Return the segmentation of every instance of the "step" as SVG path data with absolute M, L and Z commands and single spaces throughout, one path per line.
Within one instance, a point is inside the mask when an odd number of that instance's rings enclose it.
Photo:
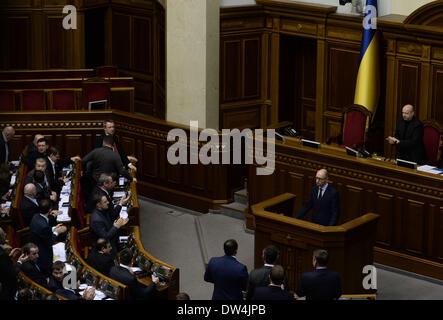
M 239 219 L 244 220 L 245 216 L 245 210 L 246 210 L 248 206 L 244 204 L 237 202 L 233 202 L 228 204 L 224 204 L 220 206 L 220 213 L 231 217 Z
M 248 205 L 248 198 L 247 189 L 243 189 L 234 193 L 234 198 L 235 202 L 238 202 L 245 205 Z

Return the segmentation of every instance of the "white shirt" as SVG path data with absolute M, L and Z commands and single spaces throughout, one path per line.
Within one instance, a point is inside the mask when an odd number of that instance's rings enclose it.
M 52 161 L 50 157 L 48 157 L 49 162 L 50 161 L 52 168 L 53 173 L 54 175 L 54 179 L 56 175 L 55 168 L 55 162 Z

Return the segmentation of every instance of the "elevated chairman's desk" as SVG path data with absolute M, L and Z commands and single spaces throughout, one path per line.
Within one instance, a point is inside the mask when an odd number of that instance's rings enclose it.
M 329 183 L 339 190 L 340 202 L 340 218 L 337 225 L 371 212 L 381 215 L 377 225 L 376 244 L 374 251 L 375 262 L 443 280 L 443 175 L 437 175 L 397 166 L 393 162 L 359 158 L 347 155 L 344 149 L 323 144 L 319 150 L 302 145 L 299 139 L 286 137 L 285 142 L 276 141 L 275 150 L 275 172 L 270 176 L 256 176 L 256 164 L 249 166 L 248 180 L 249 206 L 286 192 L 296 194 L 296 211 L 307 201 L 311 189 L 315 184 L 314 180 L 316 171 L 321 168 L 326 168 L 329 173 Z M 248 228 L 255 228 L 250 209 L 245 218 Z M 255 257 L 256 266 L 261 264 L 260 257 Z M 305 219 L 310 221 L 311 217 L 310 213 Z

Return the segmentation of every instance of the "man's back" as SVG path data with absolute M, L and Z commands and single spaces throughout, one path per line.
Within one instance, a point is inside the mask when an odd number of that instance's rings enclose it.
M 317 269 L 313 272 L 308 272 L 303 274 L 301 280 L 300 284 L 296 292 L 296 294 L 300 297 L 306 296 L 306 300 L 327 300 L 338 299 L 341 295 L 341 281 L 340 276 L 337 272 L 326 269 Z
M 279 286 L 269 285 L 270 286 L 262 287 L 258 287 L 256 288 L 253 296 L 252 295 L 252 300 L 295 300 L 294 296 L 290 293 L 288 291 L 282 290 Z
M 43 216 L 39 214 L 35 214 L 31 220 L 30 229 L 29 241 L 37 245 L 39 249 L 39 254 L 38 263 L 39 267 L 43 269 L 42 271 L 49 275 L 50 268 L 53 261 L 53 255 L 52 246 L 56 239 L 56 236 L 52 232 L 51 228 L 46 220 Z
M 82 160 L 83 165 L 87 164 L 90 160 L 92 163 L 92 175 L 97 182 L 100 174 L 105 173 L 110 173 L 114 172 L 118 174 L 122 175 L 131 180 L 129 173 L 124 169 L 123 164 L 118 153 L 114 152 L 111 147 L 103 147 L 92 150 L 89 154 L 85 156 Z
M 232 256 L 224 255 L 226 256 L 212 258 L 209 262 L 203 279 L 208 282 L 214 283 L 214 289 L 212 299 L 215 300 L 242 300 L 242 291 L 246 291 L 248 276 L 247 267 L 239 262 Z
M 140 300 L 151 299 L 155 297 L 156 291 L 156 286 L 154 282 L 153 282 L 147 287 L 139 283 L 135 275 L 131 274 L 127 269 L 121 266 L 113 266 L 110 270 L 109 277 L 125 285 L 127 285 L 130 291 L 132 299 Z
M 108 254 L 102 253 L 94 249 L 89 254 L 86 261 L 89 265 L 98 271 L 107 276 L 109 275 L 110 270 L 113 265 L 114 267 L 114 259 L 110 256 L 112 255 Z
M 272 266 L 270 265 L 266 265 L 260 268 L 254 269 L 250 272 L 248 283 L 248 285 L 246 299 L 249 300 L 253 297 L 256 288 L 261 287 L 267 287 L 270 283 L 269 275 L 272 268 Z M 288 282 L 285 276 L 284 282 L 285 290 L 288 290 Z

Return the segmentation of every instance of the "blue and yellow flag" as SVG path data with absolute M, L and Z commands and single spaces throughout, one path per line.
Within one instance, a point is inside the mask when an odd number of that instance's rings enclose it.
M 354 103 L 364 106 L 367 109 L 372 112 L 373 118 L 378 104 L 379 94 L 379 37 L 376 28 L 376 21 L 378 8 L 377 4 L 377 0 L 366 0 L 366 6 L 365 17 L 363 20 L 363 34 L 361 47 L 360 60 L 355 92 Z

